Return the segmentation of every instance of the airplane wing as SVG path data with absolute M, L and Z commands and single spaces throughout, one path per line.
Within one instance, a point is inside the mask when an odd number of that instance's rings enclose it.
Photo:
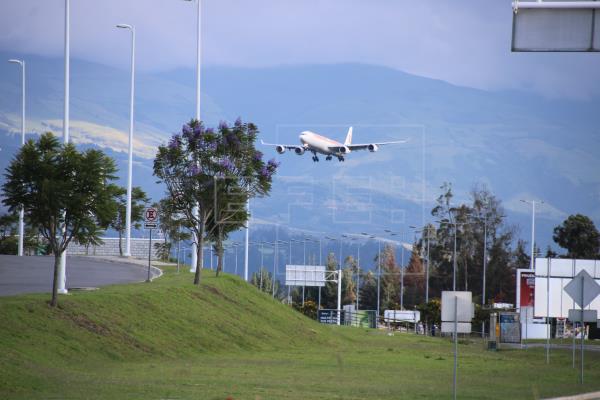
M 267 146 L 271 146 L 275 147 L 277 152 L 281 154 L 285 152 L 285 150 L 292 150 L 296 152 L 297 153 L 301 152 L 303 153 L 305 149 L 302 145 L 290 145 L 280 144 L 268 143 L 264 142 L 261 138 L 261 144 Z
M 408 142 L 408 139 L 405 140 L 398 141 L 382 142 L 377 143 L 355 144 L 350 144 L 346 145 L 351 151 L 360 150 L 367 150 L 374 151 L 380 146 L 392 144 L 400 144 Z

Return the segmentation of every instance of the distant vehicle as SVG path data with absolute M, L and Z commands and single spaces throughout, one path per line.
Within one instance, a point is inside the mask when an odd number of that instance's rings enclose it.
M 290 145 L 266 143 L 261 140 L 261 144 L 275 147 L 277 153 L 282 154 L 287 150 L 292 150 L 298 155 L 302 155 L 307 151 L 313 154 L 312 160 L 317 163 L 319 160 L 317 153 L 325 155 L 328 161 L 336 156 L 340 162 L 345 160 L 345 156 L 353 151 L 362 150 L 368 150 L 371 152 L 377 152 L 380 146 L 391 144 L 399 144 L 407 142 L 407 140 L 386 142 L 359 144 L 352 144 L 352 136 L 353 128 L 350 127 L 346 136 L 344 143 L 342 143 L 310 131 L 304 131 L 298 136 L 302 145 Z

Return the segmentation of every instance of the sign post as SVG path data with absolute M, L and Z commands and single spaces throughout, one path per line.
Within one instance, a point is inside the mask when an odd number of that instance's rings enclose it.
M 587 314 L 589 322 L 596 320 L 597 316 L 595 312 L 583 312 L 591 310 L 584 310 L 600 293 L 600 286 L 583 268 L 573 279 L 570 283 L 565 286 L 564 291 L 571 297 L 580 308 L 580 310 L 569 310 L 569 319 L 573 321 L 579 318 L 581 326 L 580 358 L 581 360 L 580 383 L 583 384 L 584 361 L 584 357 L 585 317 Z
M 158 228 L 158 211 L 155 207 L 150 207 L 145 209 L 144 216 L 144 229 L 149 229 L 149 244 L 148 261 L 147 282 L 151 282 L 151 267 L 152 245 L 152 230 Z
M 458 349 L 458 333 L 471 333 L 471 322 L 474 315 L 474 307 L 472 301 L 472 293 L 467 291 L 442 291 L 442 303 L 441 316 L 442 322 L 441 331 L 454 334 L 454 360 L 453 383 L 453 398 L 456 399 L 457 395 Z

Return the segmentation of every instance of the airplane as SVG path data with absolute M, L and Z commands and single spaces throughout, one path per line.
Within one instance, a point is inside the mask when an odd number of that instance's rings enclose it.
M 310 131 L 304 131 L 298 136 L 302 145 L 289 145 L 266 143 L 261 140 L 261 145 L 271 146 L 275 147 L 277 153 L 282 154 L 287 150 L 292 150 L 298 155 L 302 155 L 307 151 L 313 153 L 313 161 L 318 163 L 319 159 L 317 153 L 325 155 L 328 162 L 335 156 L 341 162 L 345 161 L 345 156 L 353 151 L 360 150 L 368 150 L 371 152 L 377 152 L 380 146 L 391 144 L 399 144 L 407 142 L 407 140 L 375 143 L 359 144 L 352 144 L 353 127 L 350 127 L 346 136 L 344 143 L 339 142 Z

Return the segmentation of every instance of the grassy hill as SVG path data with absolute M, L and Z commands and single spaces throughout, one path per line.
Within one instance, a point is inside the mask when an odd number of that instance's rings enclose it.
M 60 308 L 51 310 L 46 303 L 49 295 L 34 295 L 0 298 L 0 398 L 81 398 L 98 399 L 131 398 L 182 399 L 298 399 L 431 398 L 450 397 L 452 377 L 452 346 L 447 340 L 404 334 L 389 335 L 380 331 L 320 325 L 259 292 L 238 278 L 226 275 L 218 278 L 206 272 L 200 289 L 191 285 L 191 275 L 169 271 L 151 284 L 144 283 L 107 287 L 95 292 L 82 292 L 60 297 Z M 480 342 L 465 342 L 460 345 L 459 393 L 461 398 L 532 398 L 600 389 L 600 355 L 588 353 L 586 361 L 586 385 L 577 384 L 577 371 L 571 369 L 570 351 L 553 351 L 551 366 L 545 365 L 543 350 L 485 352 Z

